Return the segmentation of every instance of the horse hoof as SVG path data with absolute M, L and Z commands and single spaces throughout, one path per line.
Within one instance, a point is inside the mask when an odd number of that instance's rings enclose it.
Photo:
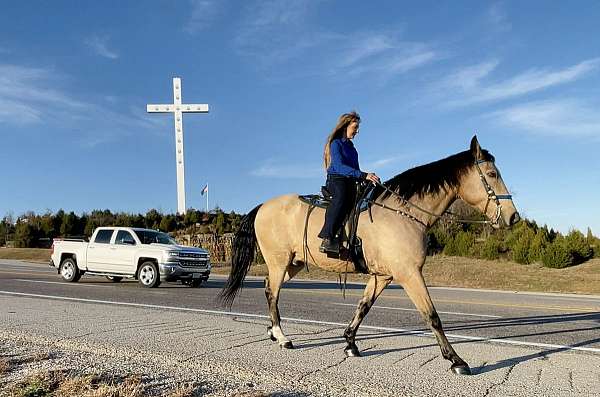
M 344 349 L 344 351 L 347 357 L 361 357 L 361 353 L 360 352 L 356 346 L 352 346 L 354 347 L 351 347 Z
M 280 344 L 280 348 L 283 349 L 293 349 L 293 345 L 291 341 L 287 341 L 285 342 Z
M 277 341 L 277 339 L 273 336 L 272 329 L 271 327 L 267 327 L 267 333 L 271 341 Z
M 470 375 L 472 374 L 470 369 L 468 365 L 464 364 L 462 365 L 453 365 L 451 368 L 451 369 L 455 374 L 460 375 Z

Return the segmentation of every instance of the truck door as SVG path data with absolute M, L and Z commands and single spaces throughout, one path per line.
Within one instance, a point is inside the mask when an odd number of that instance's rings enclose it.
M 111 245 L 110 243 L 114 230 L 110 229 L 102 229 L 97 232 L 95 239 L 88 244 L 87 259 L 87 268 L 89 271 L 102 272 L 110 272 L 114 271 L 111 265 Z
M 118 230 L 114 243 L 111 248 L 111 259 L 116 273 L 133 274 L 136 270 L 136 264 L 134 263 L 135 257 L 135 253 L 137 249 L 135 240 L 129 232 L 125 230 Z

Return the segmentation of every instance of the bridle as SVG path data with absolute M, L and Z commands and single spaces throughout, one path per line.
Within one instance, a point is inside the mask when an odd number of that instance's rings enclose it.
M 463 223 L 467 223 L 488 224 L 494 226 L 499 225 L 502 213 L 502 206 L 500 200 L 512 200 L 512 194 L 496 194 L 493 188 L 488 182 L 484 174 L 481 169 L 480 164 L 492 161 L 488 160 L 476 160 L 474 164 L 479 174 L 482 183 L 487 195 L 487 201 L 483 213 L 486 214 L 489 204 L 493 201 L 496 205 L 496 211 L 493 217 L 489 220 L 476 220 L 460 219 L 459 215 L 447 210 L 440 214 L 436 214 L 417 205 L 409 201 L 399 194 L 393 191 L 383 184 L 379 182 L 375 182 L 388 193 L 394 196 L 399 200 L 400 204 L 409 207 L 438 219 L 447 214 L 455 218 L 453 221 Z M 389 207 L 386 204 L 377 202 L 373 200 L 368 200 L 368 205 L 375 205 L 393 211 L 414 221 L 428 228 L 427 224 L 412 214 L 401 209 Z
M 499 200 L 512 200 L 512 194 L 503 194 L 499 195 L 495 193 L 494 189 L 492 187 L 488 182 L 484 174 L 481 169 L 480 164 L 486 163 L 490 161 L 488 160 L 478 160 L 474 162 L 477 169 L 482 183 L 486 191 L 487 195 L 487 199 L 485 207 L 483 213 L 486 214 L 489 205 L 492 200 L 496 205 L 496 212 L 490 224 L 495 225 L 499 225 L 499 221 L 501 218 L 502 210 L 502 206 Z

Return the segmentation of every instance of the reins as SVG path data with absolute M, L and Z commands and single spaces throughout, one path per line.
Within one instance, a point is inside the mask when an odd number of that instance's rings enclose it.
M 482 183 L 487 193 L 487 201 L 483 213 L 486 214 L 490 202 L 493 201 L 497 205 L 495 216 L 490 220 L 480 220 L 460 219 L 459 215 L 451 211 L 447 210 L 440 214 L 436 214 L 413 203 L 403 197 L 380 182 L 375 183 L 382 188 L 388 193 L 396 197 L 402 205 L 413 208 L 421 212 L 434 217 L 436 221 L 445 215 L 449 215 L 459 219 L 451 219 L 451 221 L 462 223 L 482 224 L 497 225 L 501 219 L 502 207 L 500 200 L 507 199 L 512 199 L 512 195 L 508 194 L 498 195 L 487 181 L 479 165 L 489 160 L 477 160 L 474 164 L 478 171 Z M 385 204 L 368 199 L 367 201 L 369 205 L 374 205 L 396 212 L 396 214 L 404 216 L 422 225 L 427 228 L 427 224 L 412 214 L 401 209 L 389 207 Z

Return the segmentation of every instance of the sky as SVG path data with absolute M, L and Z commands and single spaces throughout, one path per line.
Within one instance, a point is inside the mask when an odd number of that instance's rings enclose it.
M 187 207 L 206 209 L 202 188 L 209 183 L 209 206 L 242 213 L 273 197 L 287 193 L 316 193 L 324 181 L 322 146 L 340 114 L 356 109 L 363 120 L 355 141 L 362 169 L 387 179 L 407 169 L 466 150 L 474 133 L 494 157 L 521 215 L 564 232 L 576 228 L 600 234 L 600 33 L 600 3 L 596 1 L 562 2 L 532 1 L 525 2 L 437 1 L 403 2 L 384 0 L 378 2 L 318 0 L 261 1 L 208 0 L 71 2 L 59 1 L 7 2 L 0 15 L 0 216 L 63 210 L 80 213 L 98 209 L 142 213 L 152 208 L 171 213 L 177 211 L 174 126 L 172 114 L 147 114 L 146 103 L 173 103 L 172 77 L 181 77 L 183 103 L 208 103 L 208 114 L 184 114 L 184 131 Z

